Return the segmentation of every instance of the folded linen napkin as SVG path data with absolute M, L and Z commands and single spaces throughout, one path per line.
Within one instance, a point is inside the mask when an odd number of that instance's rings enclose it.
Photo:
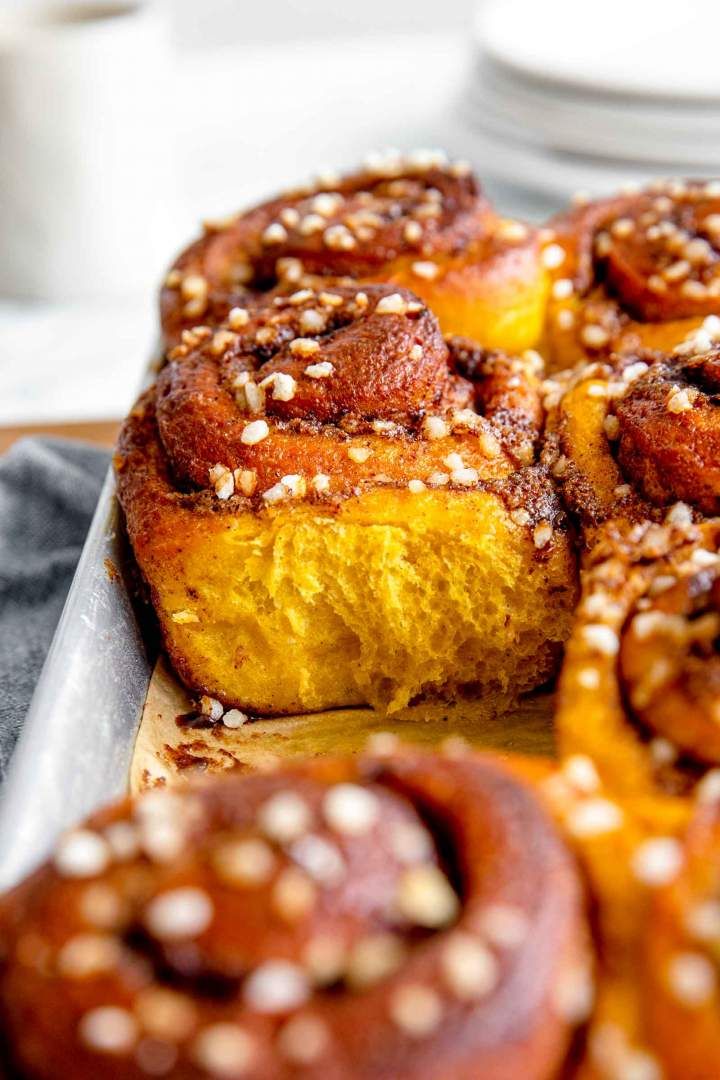
M 4 776 L 64 603 L 100 491 L 109 460 L 109 453 L 83 444 L 54 438 L 20 440 L 0 460 L 0 781 Z

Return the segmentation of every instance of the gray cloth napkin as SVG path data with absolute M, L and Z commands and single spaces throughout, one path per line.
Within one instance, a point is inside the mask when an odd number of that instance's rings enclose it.
M 68 590 L 94 510 L 109 460 L 109 453 L 78 443 L 49 438 L 20 440 L 0 461 L 0 781 L 4 776 Z

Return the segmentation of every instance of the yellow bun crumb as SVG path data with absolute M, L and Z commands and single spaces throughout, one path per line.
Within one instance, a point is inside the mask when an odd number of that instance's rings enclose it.
M 565 533 L 557 530 L 544 555 L 537 551 L 530 528 L 514 523 L 498 497 L 486 492 L 375 490 L 331 508 L 307 503 L 255 512 L 203 513 L 178 505 L 165 508 L 153 527 L 134 537 L 137 558 L 150 585 L 169 653 L 187 683 L 229 703 L 260 713 L 281 714 L 364 703 L 393 712 L 423 693 L 452 695 L 463 689 L 514 693 L 536 687 L 552 673 L 561 642 L 567 637 L 574 594 L 574 561 Z

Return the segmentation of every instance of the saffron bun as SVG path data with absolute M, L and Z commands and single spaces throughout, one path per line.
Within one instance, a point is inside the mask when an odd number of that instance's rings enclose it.
M 608 1076 L 654 1075 L 660 1064 L 642 973 L 655 894 L 678 867 L 674 838 L 654 836 L 622 801 L 607 794 L 589 757 L 569 755 L 559 767 L 545 760 L 477 754 L 455 737 L 434 754 L 403 746 L 389 733 L 376 733 L 358 758 L 327 757 L 148 792 L 107 809 L 61 838 L 50 861 L 0 901 L 0 1003 L 6 1051 L 25 1076 L 97 1076 L 100 1069 L 121 1080 L 152 1075 L 194 1078 L 389 1075 L 428 1080 L 509 1080 L 520 1075 L 543 1080 L 600 1080 Z
M 716 346 L 697 352 L 707 343 L 691 341 L 668 354 L 648 351 L 618 355 L 556 375 L 545 386 L 549 413 L 544 457 L 557 479 L 583 543 L 581 594 L 560 678 L 555 723 L 561 753 L 585 753 L 593 759 L 608 789 L 637 802 L 637 812 L 676 828 L 688 815 L 691 794 L 709 769 L 720 763 L 716 713 L 719 694 L 717 645 L 720 617 L 716 584 L 720 531 L 717 516 L 720 491 L 714 384 L 720 352 Z
M 715 346 L 706 351 L 692 349 L 657 359 L 642 378 L 637 380 L 615 404 L 618 427 L 617 453 L 620 466 L 625 476 L 631 476 L 642 495 L 655 505 L 664 505 L 677 500 L 690 504 L 705 515 L 720 514 L 720 409 L 717 404 L 720 385 L 720 347 Z
M 36 1080 L 110 1078 L 124 1080 L 164 1074 L 179 1080 L 210 1078 L 375 1077 L 550 1080 L 563 1074 L 591 997 L 586 988 L 593 969 L 583 883 L 571 850 L 528 780 L 490 757 L 433 755 L 393 749 L 380 755 L 310 761 L 282 771 L 239 775 L 177 790 L 159 789 L 109 808 L 61 838 L 51 860 L 3 900 L 0 921 L 3 950 L 0 995 L 5 1040 L 15 1066 Z
M 240 328 L 187 331 L 154 386 L 143 396 L 123 427 L 116 460 L 118 490 L 136 559 L 148 584 L 170 658 L 187 685 L 247 713 L 277 716 L 366 703 L 390 712 L 424 696 L 512 695 L 539 685 L 554 672 L 576 592 L 574 559 L 564 514 L 546 470 L 537 460 L 542 421 L 537 358 L 483 352 L 465 341 L 444 341 L 432 312 L 409 291 L 373 284 L 276 294 Z
M 625 522 L 608 522 L 585 560 L 580 601 L 559 682 L 555 722 L 560 753 L 589 755 L 608 790 L 636 802 L 636 812 L 672 830 L 686 819 L 693 797 L 720 762 L 718 702 L 720 698 L 720 521 L 713 519 L 695 523 L 685 518 L 659 524 L 647 521 L 632 525 Z
M 669 351 L 701 327 L 707 318 L 714 327 L 720 314 L 720 185 L 717 181 L 657 182 L 646 189 L 582 204 L 550 220 L 546 237 L 545 259 L 553 274 L 544 351 L 552 369 L 569 368 L 583 360 L 605 359 L 611 352 L 636 351 L 643 348 Z
M 663 1075 L 647 1022 L 645 986 L 639 975 L 643 966 L 646 929 L 655 890 L 674 868 L 663 865 L 677 853 L 678 842 L 666 823 L 639 813 L 635 799 L 627 799 L 605 786 L 594 761 L 584 753 L 567 754 L 542 775 L 536 772 L 532 780 L 537 794 L 552 813 L 583 874 L 592 924 L 593 965 L 590 970 L 578 968 L 562 988 L 561 999 L 578 1024 L 573 1053 L 562 1074 L 563 1080 L 607 1080 L 612 1077 L 655 1077 Z
M 676 873 L 656 892 L 646 925 L 641 971 L 645 1017 L 650 1043 L 666 1080 L 702 1080 L 713 1075 L 720 1050 L 720 1014 L 718 1010 L 717 953 L 720 931 L 717 923 L 718 905 L 717 865 L 720 848 L 720 808 L 717 783 L 712 791 L 709 787 L 697 807 L 678 854 Z
M 177 343 L 182 331 L 203 322 L 213 326 L 223 322 L 233 307 L 248 308 L 259 295 L 283 282 L 299 288 L 322 279 L 386 282 L 411 289 L 433 309 L 444 333 L 466 336 L 486 347 L 517 351 L 536 346 L 542 332 L 549 281 L 542 262 L 539 233 L 525 224 L 499 216 L 491 207 L 466 164 L 449 162 L 442 154 L 375 157 L 360 171 L 344 177 L 326 175 L 311 186 L 287 193 L 223 222 L 206 225 L 205 234 L 180 255 L 169 272 L 160 295 L 161 319 L 167 343 Z
M 707 348 L 703 333 L 668 354 L 648 351 L 611 356 L 608 361 L 581 365 L 568 372 L 557 373 L 544 383 L 545 401 L 549 411 L 544 458 L 562 488 L 564 499 L 580 526 L 586 545 L 591 545 L 599 527 L 607 520 L 641 521 L 647 519 L 659 521 L 668 513 L 677 517 L 715 515 L 720 512 L 720 418 L 716 391 L 720 378 L 720 347 L 714 344 Z

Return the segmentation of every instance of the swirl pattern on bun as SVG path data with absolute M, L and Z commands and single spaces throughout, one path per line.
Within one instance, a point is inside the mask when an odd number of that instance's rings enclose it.
M 545 456 L 562 488 L 566 502 L 580 522 L 587 542 L 591 542 L 598 525 L 611 518 L 660 520 L 672 503 L 681 503 L 702 515 L 716 515 L 720 509 L 720 437 L 717 387 L 720 349 L 702 335 L 696 335 L 669 354 L 654 352 L 628 353 L 557 374 L 545 382 L 545 401 L 549 411 Z
M 216 462 L 225 463 L 230 471 L 253 469 L 257 482 L 251 496 L 268 500 L 268 489 L 288 473 L 300 470 L 309 478 L 327 477 L 327 493 L 349 495 L 358 484 L 406 483 L 412 470 L 418 480 L 448 471 L 446 438 L 453 432 L 453 450 L 464 458 L 461 468 L 477 470 L 478 477 L 495 478 L 532 463 L 542 418 L 533 359 L 493 358 L 461 341 L 444 342 L 433 313 L 412 293 L 378 286 L 344 286 L 269 296 L 267 305 L 253 309 L 240 327 L 236 316 L 214 333 L 200 328 L 186 333 L 158 378 L 156 411 L 159 433 L 178 481 L 203 489 Z
M 138 563 L 149 584 L 170 656 L 188 685 L 247 712 L 272 715 L 359 704 L 395 709 L 427 695 L 449 698 L 491 690 L 501 696 L 540 684 L 554 669 L 575 592 L 574 565 L 566 521 L 547 471 L 537 460 L 542 424 L 538 356 L 529 352 L 518 358 L 481 350 L 466 340 L 444 340 L 432 313 L 414 294 L 387 285 L 339 286 L 275 292 L 239 317 L 235 311 L 215 333 L 204 327 L 185 332 L 154 387 L 143 397 L 124 427 L 117 459 L 119 493 Z
M 179 791 L 157 790 L 109 809 L 62 837 L 52 859 L 4 900 L 0 932 L 4 945 L 0 995 L 6 1035 L 15 1064 L 37 1078 L 113 1076 L 116 1080 L 168 1074 L 178 1080 L 213 1078 L 396 1076 L 426 1078 L 483 1076 L 490 1080 L 522 1075 L 539 1080 L 555 1076 L 564 1064 L 578 1019 L 568 988 L 589 977 L 588 933 L 581 880 L 571 854 L 532 790 L 492 759 L 402 752 L 379 757 L 316 760 L 282 772 L 234 777 Z
M 720 513 L 720 347 L 715 346 L 708 351 L 665 357 L 652 364 L 648 372 L 631 385 L 627 393 L 616 401 L 618 462 L 625 476 L 632 476 L 640 491 L 656 506 L 679 500 L 691 504 L 707 515 Z
M 488 347 L 518 350 L 534 346 L 540 337 L 547 294 L 547 275 L 541 261 L 538 232 L 519 222 L 499 217 L 479 190 L 478 183 L 464 162 L 451 163 L 443 154 L 423 152 L 406 156 L 374 156 L 362 171 L 346 176 L 324 176 L 311 186 L 289 192 L 229 220 L 206 227 L 205 235 L 181 254 L 167 276 L 161 295 L 161 317 L 166 340 L 176 343 L 182 330 L 203 323 L 216 327 L 234 307 L 248 307 L 253 299 L 280 284 L 298 287 L 332 281 L 388 282 L 412 289 L 432 307 L 445 333 L 461 333 Z
M 696 181 L 678 182 L 664 181 L 639 191 L 583 204 L 551 220 L 549 227 L 550 242 L 544 256 L 554 275 L 548 315 L 547 346 L 553 368 L 571 367 L 580 360 L 603 358 L 611 352 L 635 351 L 641 348 L 671 350 L 710 317 L 720 316 L 720 183 Z
M 644 801 L 658 820 L 684 820 L 690 805 L 686 797 L 700 783 L 710 767 L 720 764 L 718 701 L 720 697 L 720 524 L 716 518 L 694 525 L 683 516 L 665 523 L 614 524 L 607 527 L 586 561 L 581 597 L 560 680 L 556 721 L 561 750 L 568 753 L 583 753 L 591 756 L 609 790 Z

